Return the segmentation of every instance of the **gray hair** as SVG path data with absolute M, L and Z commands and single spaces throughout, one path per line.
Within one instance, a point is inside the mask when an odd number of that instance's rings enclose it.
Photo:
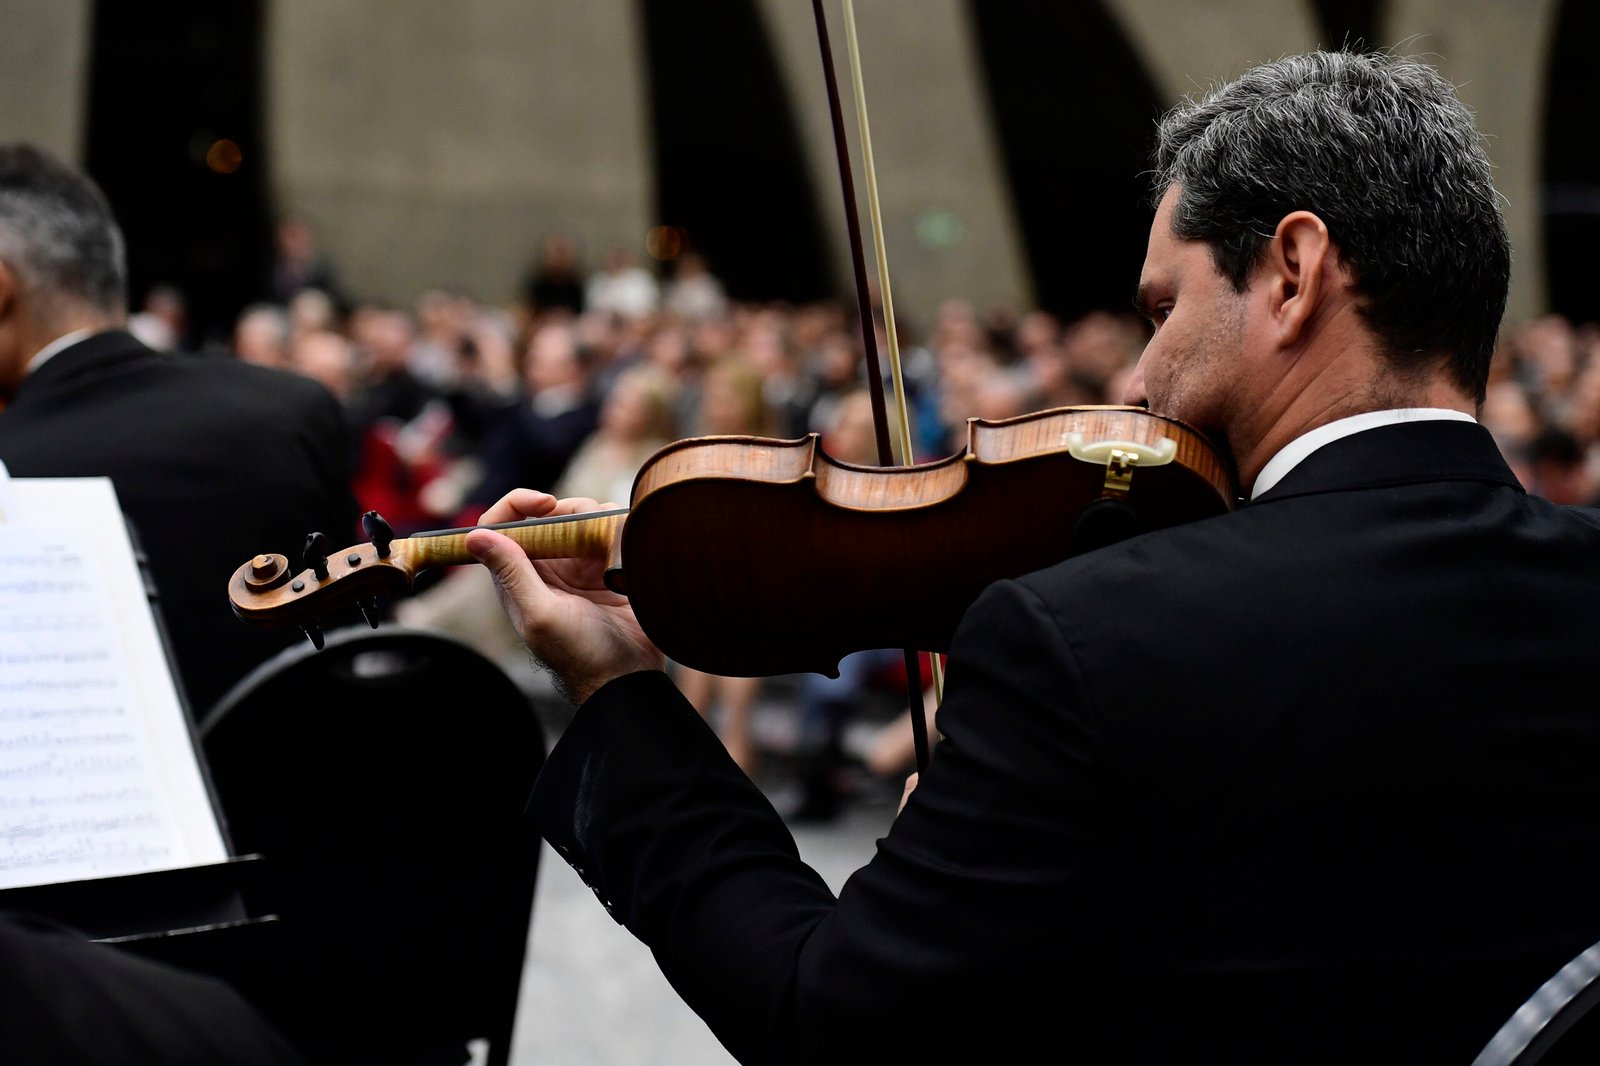
M 1173 235 L 1209 243 L 1218 270 L 1242 292 L 1283 216 L 1302 208 L 1320 216 L 1355 279 L 1360 309 L 1399 373 L 1416 372 L 1445 355 L 1455 382 L 1481 401 L 1509 284 L 1510 249 L 1487 159 L 1473 118 L 1444 77 L 1426 63 L 1384 53 L 1316 52 L 1259 66 L 1197 101 L 1189 98 L 1161 119 L 1154 158 L 1156 198 L 1177 185 Z
M 16 273 L 41 315 L 50 317 L 62 303 L 80 303 L 110 315 L 121 315 L 126 309 L 126 261 L 124 240 L 101 190 L 87 177 L 30 144 L 0 145 L 0 259 Z
M 235 325 L 236 330 L 247 323 L 260 322 L 272 331 L 273 339 L 280 345 L 287 345 L 291 337 L 291 321 L 288 312 L 277 304 L 258 302 L 248 306 L 240 313 Z

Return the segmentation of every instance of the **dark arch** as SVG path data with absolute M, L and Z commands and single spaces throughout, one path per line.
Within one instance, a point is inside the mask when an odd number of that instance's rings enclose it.
M 981 53 L 992 111 L 1025 248 L 1040 306 L 1066 318 L 1097 308 L 1128 309 L 1147 241 L 1150 220 L 1147 171 L 1154 123 L 1161 110 L 1155 89 L 1120 29 L 1097 3 L 1065 4 L 1049 0 L 999 3 L 969 0 L 968 12 Z
M 94 5 L 85 159 L 87 169 L 104 190 L 127 237 L 131 302 L 136 307 L 153 284 L 174 284 L 186 295 L 192 344 L 226 340 L 239 310 L 258 295 L 269 240 L 265 147 L 261 131 L 261 0 L 181 0 L 160 4 L 131 4 L 102 0 Z M 222 174 L 207 164 L 208 149 L 222 138 L 234 142 L 242 153 L 238 168 Z
M 658 221 L 687 231 L 690 245 L 699 250 L 735 299 L 809 300 L 834 295 L 827 251 L 797 129 L 766 29 L 752 0 L 728 0 L 712 5 L 685 5 L 638 0 L 648 59 Z
M 1385 0 L 1313 0 L 1324 35 L 1321 43 L 1325 47 L 1332 48 L 1364 46 L 1369 49 L 1379 43 L 1377 39 L 1378 19 Z
M 1543 133 L 1542 181 L 1543 223 L 1550 308 L 1580 322 L 1600 322 L 1600 290 L 1593 282 L 1592 250 L 1600 241 L 1600 140 L 1591 135 L 1596 94 L 1593 77 L 1593 47 L 1600 34 L 1600 8 L 1590 2 L 1565 1 L 1558 12 L 1547 69 L 1546 104 Z

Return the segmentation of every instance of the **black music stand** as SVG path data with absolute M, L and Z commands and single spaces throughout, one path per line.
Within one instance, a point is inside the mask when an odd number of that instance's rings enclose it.
M 236 855 L 176 665 L 144 550 L 133 524 L 124 518 L 126 530 L 205 791 L 229 858 L 223 862 L 122 875 L 0 889 L 0 909 L 40 915 L 78 930 L 90 938 L 147 959 L 216 977 L 233 984 L 251 983 L 262 969 L 272 967 L 278 916 L 270 912 L 262 855 Z
M 0 909 L 42 915 L 78 930 L 90 939 L 112 945 L 140 957 L 216 977 L 236 985 L 257 969 L 272 966 L 277 915 L 252 913 L 264 890 L 261 855 L 231 857 L 226 862 L 135 874 L 12 888 L 0 891 Z

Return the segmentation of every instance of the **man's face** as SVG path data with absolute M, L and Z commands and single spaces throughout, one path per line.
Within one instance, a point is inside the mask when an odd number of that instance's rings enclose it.
M 1175 417 L 1203 431 L 1225 432 L 1238 407 L 1251 361 L 1248 352 L 1251 290 L 1239 294 L 1218 271 L 1206 243 L 1179 239 L 1172 233 L 1172 215 L 1178 189 L 1168 189 L 1153 221 L 1136 303 L 1155 328 L 1122 397 L 1127 404 L 1147 404 L 1153 412 Z

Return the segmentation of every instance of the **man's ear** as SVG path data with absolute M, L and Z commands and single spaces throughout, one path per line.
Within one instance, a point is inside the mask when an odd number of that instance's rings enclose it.
M 15 273 L 8 264 L 0 259 L 0 322 L 15 314 L 20 281 Z
M 1266 268 L 1268 272 L 1270 309 L 1276 322 L 1280 347 L 1291 347 L 1300 340 L 1307 324 L 1329 293 L 1329 286 L 1336 281 L 1330 274 L 1334 249 L 1326 226 L 1317 214 L 1300 209 L 1287 215 L 1279 222 L 1268 248 Z

